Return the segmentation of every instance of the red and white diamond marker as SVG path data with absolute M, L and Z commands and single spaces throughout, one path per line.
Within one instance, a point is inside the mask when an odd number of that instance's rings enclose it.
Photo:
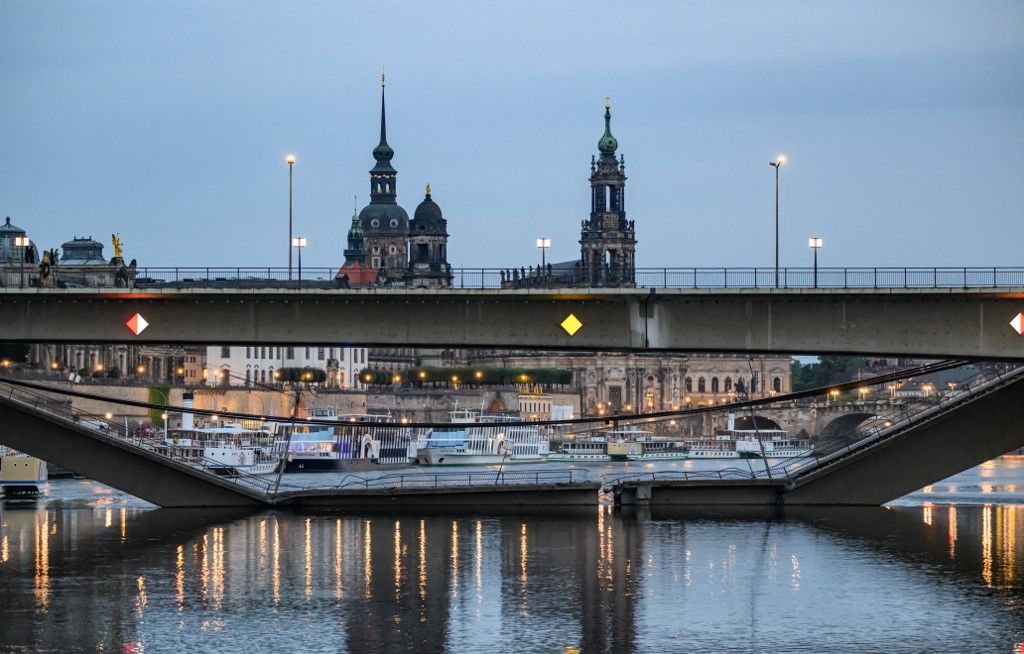
M 136 313 L 125 323 L 129 330 L 137 336 L 148 327 L 149 323 L 138 313 Z
M 1024 335 L 1024 312 L 1017 314 L 1009 323 L 1012 328 L 1019 334 Z

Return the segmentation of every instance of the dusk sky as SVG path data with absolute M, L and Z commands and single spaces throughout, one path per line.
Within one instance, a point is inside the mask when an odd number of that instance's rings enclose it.
M 548 261 L 578 259 L 580 221 L 589 214 L 589 163 L 602 131 L 603 98 L 611 96 L 614 132 L 627 164 L 626 214 L 636 222 L 638 266 L 773 266 L 774 177 L 768 161 L 783 152 L 781 214 L 782 266 L 810 266 L 809 235 L 822 236 L 821 266 L 1024 265 L 1024 3 L 1008 2 L 605 3 L 595 2 L 478 3 L 26 2 L 0 4 L 0 219 L 8 215 L 42 248 L 56 247 L 73 236 L 93 235 L 111 257 L 110 232 L 119 232 L 128 258 L 144 266 L 282 266 L 287 265 L 288 153 L 295 153 L 295 232 L 309 239 L 303 265 L 338 267 L 354 207 L 367 204 L 372 148 L 377 144 L 381 69 L 387 73 L 388 141 L 395 150 L 399 202 L 412 215 L 428 182 L 449 223 L 449 261 L 455 266 L 507 266 L 537 263 L 536 236 L 552 238 Z

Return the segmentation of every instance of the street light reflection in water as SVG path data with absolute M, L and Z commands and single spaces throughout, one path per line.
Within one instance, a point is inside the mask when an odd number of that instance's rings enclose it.
M 1018 572 L 1024 514 L 1015 504 L 944 505 L 934 501 L 947 487 L 938 485 L 925 504 L 872 509 L 717 510 L 714 514 L 659 510 L 631 513 L 600 507 L 538 515 L 354 517 L 286 514 L 210 516 L 209 512 L 165 511 L 125 506 L 119 529 L 109 529 L 109 509 L 62 501 L 0 509 L 0 585 L 4 590 L 6 616 L 0 623 L 0 642 L 15 649 L 57 649 L 152 650 L 171 645 L 184 651 L 207 649 L 213 636 L 223 650 L 283 651 L 315 633 L 319 643 L 340 651 L 475 651 L 481 648 L 530 651 L 718 650 L 736 634 L 766 650 L 814 650 L 817 643 L 856 643 L 860 649 L 903 652 L 939 643 L 943 649 L 999 651 L 1024 635 L 1024 615 L 1015 609 L 1024 601 L 1024 586 Z M 877 615 L 896 615 L 902 619 L 878 622 Z M 975 482 L 958 479 L 960 489 Z

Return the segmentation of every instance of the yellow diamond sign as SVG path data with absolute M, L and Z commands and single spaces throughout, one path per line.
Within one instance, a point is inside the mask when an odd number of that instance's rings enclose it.
M 571 312 L 559 325 L 572 337 L 584 324 L 573 314 Z

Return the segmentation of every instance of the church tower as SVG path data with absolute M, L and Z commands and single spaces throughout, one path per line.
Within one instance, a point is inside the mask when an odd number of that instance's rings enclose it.
M 452 275 L 447 259 L 447 236 L 446 221 L 439 206 L 432 200 L 430 185 L 427 184 L 425 198 L 416 209 L 410 225 L 410 237 L 409 265 L 406 280 L 406 286 L 414 288 L 446 288 L 451 285 Z
M 381 80 L 381 99 L 380 142 L 373 150 L 373 156 L 376 162 L 370 173 L 371 186 L 370 203 L 359 212 L 359 225 L 364 236 L 367 265 L 378 270 L 382 281 L 388 283 L 400 281 L 405 273 L 407 258 L 409 220 L 407 212 L 397 204 L 396 171 L 390 163 L 395 153 L 386 140 L 386 124 L 384 86 L 384 77 L 382 73 Z
M 610 131 L 610 102 L 605 102 L 605 130 L 598 143 L 600 155 L 596 160 L 592 157 L 590 181 L 591 185 L 592 205 L 589 219 L 583 221 L 580 240 L 582 283 L 593 286 L 606 287 L 635 287 L 635 233 L 633 221 L 627 220 L 624 205 L 624 195 L 626 179 L 624 157 L 616 159 L 617 141 Z

